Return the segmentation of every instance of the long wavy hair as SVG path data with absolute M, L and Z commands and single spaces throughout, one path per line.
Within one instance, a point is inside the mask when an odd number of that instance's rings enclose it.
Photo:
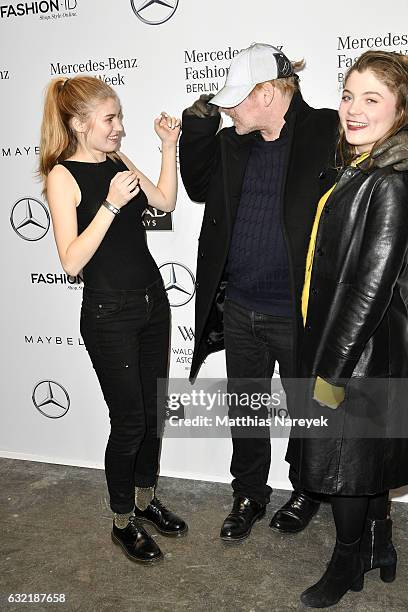
M 400 130 L 403 126 L 408 124 L 408 57 L 398 53 L 382 51 L 367 51 L 360 56 L 346 74 L 344 82 L 346 88 L 347 80 L 352 73 L 357 71 L 361 73 L 367 70 L 373 72 L 377 79 L 387 87 L 396 97 L 396 118 L 390 130 L 380 139 L 375 143 L 373 148 L 380 145 Z M 355 147 L 347 142 L 344 130 L 340 124 L 337 146 L 337 158 L 339 167 L 349 165 L 356 155 Z M 370 158 L 370 166 L 372 161 Z
M 99 103 L 111 98 L 117 99 L 117 94 L 111 87 L 96 77 L 84 76 L 77 76 L 69 79 L 60 77 L 52 80 L 46 88 L 43 116 L 41 128 L 40 149 L 38 175 L 43 180 L 43 192 L 46 196 L 46 180 L 49 173 L 58 162 L 66 159 L 74 154 L 78 146 L 77 136 L 71 125 L 71 118 L 76 117 L 83 122 L 87 121 L 90 114 Z

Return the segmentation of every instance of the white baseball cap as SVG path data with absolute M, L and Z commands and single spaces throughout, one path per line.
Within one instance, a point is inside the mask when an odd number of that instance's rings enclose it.
M 224 87 L 209 101 L 209 103 L 226 108 L 234 107 L 244 100 L 258 83 L 281 78 L 286 78 L 294 75 L 292 65 L 288 58 L 277 48 L 267 44 L 256 43 L 243 50 L 233 58 L 229 70 Z

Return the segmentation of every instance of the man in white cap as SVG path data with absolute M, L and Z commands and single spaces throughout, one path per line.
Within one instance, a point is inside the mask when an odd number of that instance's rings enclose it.
M 184 112 L 180 151 L 181 176 L 191 200 L 206 203 L 198 250 L 196 300 L 195 345 L 190 378 L 195 379 L 202 362 L 208 354 L 225 347 L 228 381 L 255 379 L 271 380 L 277 362 L 290 405 L 290 392 L 285 381 L 296 376 L 303 326 L 300 308 L 307 250 L 317 204 L 320 198 L 335 182 L 334 156 L 338 122 L 337 112 L 329 109 L 313 109 L 301 97 L 296 71 L 303 67 L 303 62 L 292 64 L 278 48 L 264 44 L 255 44 L 242 51 L 233 59 L 225 85 L 215 97 L 203 96 Z M 271 490 L 267 483 L 271 457 L 270 432 L 267 427 L 258 429 L 232 427 L 233 454 L 231 463 L 233 506 L 221 529 L 221 538 L 226 541 L 242 540 L 248 536 L 254 523 L 264 516 Z M 270 526 L 281 532 L 298 532 L 305 528 L 319 507 L 319 500 L 298 488 L 296 471 L 291 467 L 290 477 L 294 490 L 289 500 L 272 518 Z M 398 140 L 396 148 L 386 151 L 381 161 L 384 166 L 405 157 Z M 219 130 L 220 116 L 218 107 L 233 120 L 234 127 Z M 297 442 L 291 439 L 286 459 L 296 466 Z M 266 416 L 266 409 L 258 412 L 258 417 Z

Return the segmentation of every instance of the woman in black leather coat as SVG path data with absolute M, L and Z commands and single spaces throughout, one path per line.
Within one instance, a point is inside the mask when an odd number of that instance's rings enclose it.
M 320 201 L 310 244 L 302 303 L 305 325 L 302 353 L 303 375 L 313 382 L 305 409 L 328 419 L 327 433 L 320 437 L 297 439 L 298 451 L 294 466 L 304 489 L 330 495 L 337 534 L 336 544 L 329 566 L 319 582 L 302 593 L 301 600 L 307 606 L 320 608 L 336 604 L 348 590 L 360 591 L 363 587 L 364 572 L 379 566 L 382 580 L 388 583 L 395 579 L 396 553 L 391 540 L 391 520 L 387 513 L 389 489 L 408 484 L 408 435 L 403 420 L 407 393 L 403 393 L 404 379 L 408 379 L 408 175 L 390 168 L 376 169 L 371 166 L 370 150 L 408 124 L 408 58 L 399 54 L 379 51 L 368 51 L 361 56 L 347 74 L 339 113 L 341 125 L 338 148 L 342 168 L 335 186 Z

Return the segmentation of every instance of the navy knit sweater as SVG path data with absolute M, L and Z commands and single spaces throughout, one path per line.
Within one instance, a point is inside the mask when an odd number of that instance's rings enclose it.
M 278 140 L 272 141 L 257 140 L 252 148 L 246 169 L 240 201 L 234 225 L 228 260 L 228 276 L 227 297 L 251 310 L 276 316 L 290 317 L 292 313 L 288 260 L 286 248 L 282 232 L 280 215 L 283 192 L 284 169 L 288 145 L 288 138 L 284 127 Z

